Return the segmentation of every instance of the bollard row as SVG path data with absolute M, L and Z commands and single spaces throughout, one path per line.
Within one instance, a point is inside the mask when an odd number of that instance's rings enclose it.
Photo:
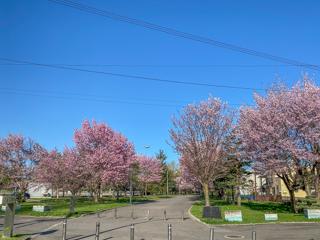
M 252 231 L 252 240 L 256 240 L 256 231 Z
M 99 240 L 100 236 L 100 222 L 96 222 L 96 229 L 95 236 L 95 240 Z
M 214 240 L 214 228 L 212 227 L 211 226 L 210 231 L 209 240 Z
M 170 224 L 168 224 L 168 240 L 172 240 L 172 225 Z
M 63 225 L 62 236 L 62 240 L 67 240 L 67 218 L 65 218 L 62 225 Z M 100 223 L 99 221 L 95 223 L 97 224 L 96 225 L 95 240 L 99 240 L 100 238 Z M 172 240 L 172 225 L 170 224 L 168 224 L 167 237 L 168 240 Z M 134 240 L 135 229 L 134 224 L 131 224 L 130 229 L 130 240 Z M 209 240 L 215 240 L 214 232 L 214 228 L 212 227 L 210 227 L 210 229 Z M 256 231 L 252 231 L 252 240 L 256 240 Z M 166 211 L 164 211 L 165 218 L 166 220 Z M 148 210 L 148 217 L 150 212 Z
M 117 208 L 115 208 L 114 211 L 114 218 L 117 219 Z
M 134 225 L 133 223 L 130 227 L 130 240 L 134 240 Z
M 66 240 L 67 238 L 67 218 L 66 216 L 63 222 L 62 236 L 62 240 Z

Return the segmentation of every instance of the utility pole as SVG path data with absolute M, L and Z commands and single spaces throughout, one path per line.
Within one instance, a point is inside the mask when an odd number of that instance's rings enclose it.
M 132 168 L 130 165 L 129 170 L 129 183 L 130 187 L 129 185 L 130 191 L 129 189 L 130 193 L 130 205 L 132 205 L 132 197 L 133 193 L 132 184 Z
M 168 177 L 168 167 L 167 165 L 166 178 L 166 189 L 167 197 L 169 194 L 169 190 Z

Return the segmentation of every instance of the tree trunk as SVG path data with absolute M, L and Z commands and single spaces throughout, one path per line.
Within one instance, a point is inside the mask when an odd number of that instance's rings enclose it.
M 241 206 L 241 198 L 240 189 L 240 185 L 237 185 L 236 188 L 236 194 L 237 206 Z
M 307 195 L 307 196 L 311 196 L 311 192 L 310 185 L 309 183 L 305 182 L 305 186 L 303 187 L 305 187 L 305 191 Z
M 320 201 L 320 181 L 319 176 L 315 176 L 314 186 L 315 190 L 315 195 L 317 200 Z
M 303 190 L 306 192 L 307 196 L 311 196 L 311 191 L 309 179 L 311 173 L 309 172 L 307 168 L 303 168 L 302 171 L 303 186 Z
M 56 199 L 59 199 L 59 188 L 56 188 Z
M 98 193 L 96 191 L 94 194 L 94 202 L 97 203 L 98 203 L 99 199 Z
M 116 199 L 119 200 L 120 193 L 118 189 L 116 192 Z
M 234 186 L 232 186 L 231 189 L 231 202 L 234 206 L 235 202 L 235 195 Z
M 75 206 L 76 198 L 75 200 L 75 195 L 72 191 L 70 199 L 70 205 L 69 210 L 72 215 L 75 211 Z
M 210 206 L 209 192 L 209 188 L 207 183 L 204 183 L 203 186 L 203 190 L 205 201 L 205 206 Z
M 144 195 L 147 196 L 147 183 L 145 184 Z
M 297 213 L 296 202 L 295 195 L 295 191 L 292 186 L 291 184 L 290 186 L 290 177 L 289 179 L 288 175 L 282 174 L 284 175 L 278 175 L 278 177 L 280 177 L 282 179 L 288 190 L 290 195 L 290 200 L 292 212 Z
M 314 169 L 314 183 L 315 195 L 317 200 L 320 201 L 320 164 L 317 164 Z
M 289 190 L 290 197 L 291 207 L 292 211 L 295 213 L 297 213 L 296 202 L 295 195 L 295 191 L 293 190 Z

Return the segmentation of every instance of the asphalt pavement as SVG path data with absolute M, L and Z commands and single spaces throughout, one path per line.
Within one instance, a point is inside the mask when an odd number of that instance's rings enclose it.
M 84 240 L 95 239 L 96 223 L 100 222 L 100 240 L 130 240 L 130 228 L 133 223 L 135 240 L 168 240 L 168 225 L 171 224 L 172 228 L 172 240 L 209 240 L 210 229 L 208 226 L 198 222 L 188 216 L 188 210 L 195 199 L 190 196 L 178 196 L 172 198 L 149 202 L 121 208 L 96 214 L 88 215 L 73 219 L 69 219 L 67 223 L 67 239 L 72 240 Z M 252 231 L 256 231 L 256 240 L 320 240 L 320 223 L 292 223 L 290 224 L 239 225 L 214 226 L 214 230 L 215 240 L 237 239 L 248 240 L 252 240 Z M 22 234 L 31 234 L 33 239 L 54 240 L 62 239 L 62 219 L 49 218 L 38 218 L 16 217 L 15 232 Z M 0 219 L 0 230 L 4 222 Z

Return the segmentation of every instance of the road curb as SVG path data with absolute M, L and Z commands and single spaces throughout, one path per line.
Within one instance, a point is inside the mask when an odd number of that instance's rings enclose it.
M 191 206 L 188 210 L 188 214 L 192 220 L 193 219 L 195 221 L 200 223 L 210 228 L 210 227 L 229 226 L 245 226 L 262 225 L 268 225 L 281 224 L 285 225 L 302 224 L 319 224 L 320 226 L 320 222 L 311 221 L 305 222 L 279 222 L 261 223 L 239 223 L 221 224 L 209 224 L 202 221 L 198 218 L 194 216 L 191 212 L 191 210 L 193 206 Z
M 202 222 L 199 218 L 195 217 L 191 212 L 191 210 L 193 206 L 193 204 L 188 210 L 188 214 L 191 219 L 204 225 L 208 227 L 211 227 L 212 225 Z

